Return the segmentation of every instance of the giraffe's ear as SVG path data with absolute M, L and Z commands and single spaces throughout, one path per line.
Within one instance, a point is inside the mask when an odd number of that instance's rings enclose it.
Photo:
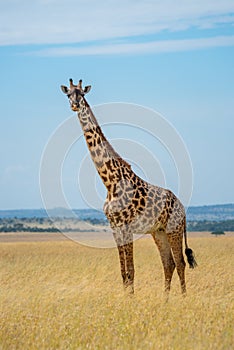
M 68 94 L 69 89 L 65 86 L 61 85 L 61 89 L 63 93 Z
M 91 90 L 91 86 L 89 85 L 90 86 L 86 86 L 84 89 L 84 93 L 86 94 Z

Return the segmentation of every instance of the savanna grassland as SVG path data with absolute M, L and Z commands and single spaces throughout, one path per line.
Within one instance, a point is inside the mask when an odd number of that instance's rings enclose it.
M 186 269 L 188 295 L 185 299 L 181 296 L 177 274 L 173 277 L 171 294 L 167 304 L 163 297 L 163 276 L 161 264 L 156 247 L 151 239 L 145 238 L 135 242 L 135 295 L 131 297 L 124 294 L 122 288 L 117 251 L 116 249 L 97 249 L 81 246 L 70 241 L 50 242 L 0 243 L 0 272 L 1 280 L 0 301 L 1 305 L 0 330 L 0 349 L 158 349 L 199 350 L 232 349 L 234 344 L 233 331 L 233 258 L 234 237 L 213 237 L 201 238 L 189 238 L 190 246 L 194 249 L 199 266 L 194 270 Z

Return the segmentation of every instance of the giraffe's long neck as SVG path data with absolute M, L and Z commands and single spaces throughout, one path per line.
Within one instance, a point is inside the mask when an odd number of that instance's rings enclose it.
M 124 178 L 126 181 L 126 176 L 130 178 L 133 173 L 129 164 L 121 158 L 119 154 L 115 151 L 104 135 L 91 109 L 84 98 L 80 102 L 80 110 L 78 113 L 79 120 L 84 134 L 91 157 L 104 184 L 109 192 L 116 192 L 116 184 L 123 180 L 123 171 L 124 173 Z

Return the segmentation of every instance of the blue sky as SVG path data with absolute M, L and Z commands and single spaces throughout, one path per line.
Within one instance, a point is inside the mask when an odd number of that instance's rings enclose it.
M 40 193 L 39 179 L 40 161 L 46 144 L 57 127 L 72 115 L 67 102 L 60 90 L 59 85 L 67 83 L 70 76 L 75 80 L 82 78 L 85 84 L 92 84 L 92 89 L 87 98 L 91 106 L 111 102 L 128 102 L 151 108 L 161 113 L 182 137 L 190 155 L 194 175 L 191 205 L 213 204 L 234 202 L 233 174 L 234 170 L 233 154 L 234 146 L 234 5 L 234 1 L 185 1 L 124 1 L 44 0 L 27 1 L 10 0 L 0 4 L 1 115 L 0 164 L 0 209 L 27 208 L 38 208 L 43 206 Z M 65 166 L 64 177 L 71 206 L 81 208 L 86 206 L 79 196 L 72 194 L 74 183 L 69 186 L 69 175 L 74 173 L 74 162 L 79 162 L 78 152 L 85 152 L 84 142 L 76 146 L 70 156 L 72 161 Z M 167 186 L 177 193 L 170 166 L 162 165 L 168 177 Z M 119 138 L 120 129 L 107 127 L 105 131 L 107 137 Z M 150 151 L 160 158 L 160 150 L 155 147 Z M 133 129 L 131 137 L 139 138 L 137 131 Z

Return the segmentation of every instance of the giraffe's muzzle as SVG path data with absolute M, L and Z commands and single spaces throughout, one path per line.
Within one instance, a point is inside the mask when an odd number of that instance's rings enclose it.
M 72 104 L 71 107 L 72 110 L 76 112 L 77 111 L 79 110 L 79 104 Z

